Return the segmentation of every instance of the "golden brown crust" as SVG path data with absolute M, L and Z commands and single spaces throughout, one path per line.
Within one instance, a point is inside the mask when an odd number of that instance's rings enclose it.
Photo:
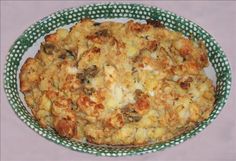
M 203 69 L 208 65 L 207 50 L 202 42 L 195 42 L 185 37 L 181 33 L 170 31 L 158 22 L 151 20 L 145 25 L 131 20 L 126 23 L 108 22 L 98 23 L 88 19 L 83 19 L 69 30 L 59 29 L 54 33 L 46 36 L 35 58 L 28 58 L 22 67 L 20 73 L 20 90 L 24 93 L 26 102 L 31 109 L 33 114 L 42 127 L 51 127 L 61 136 L 83 140 L 97 144 L 122 145 L 137 145 L 137 146 L 166 141 L 192 129 L 201 121 L 208 118 L 213 109 L 214 99 L 214 87 L 211 80 L 204 74 Z
M 40 70 L 41 66 L 38 60 L 37 59 L 29 58 L 28 58 L 22 67 L 21 70 L 19 77 L 20 77 L 20 88 L 21 92 L 26 92 L 30 91 L 31 88 L 39 81 L 38 72 L 42 72 Z

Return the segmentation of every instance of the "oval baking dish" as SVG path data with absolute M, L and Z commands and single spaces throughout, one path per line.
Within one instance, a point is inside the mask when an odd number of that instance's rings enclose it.
M 104 156 L 120 156 L 140 154 L 162 150 L 168 147 L 176 145 L 194 136 L 200 132 L 216 118 L 226 102 L 230 91 L 231 81 L 231 73 L 228 61 L 224 53 L 221 48 L 211 35 L 199 26 L 191 21 L 165 10 L 160 9 L 156 7 L 148 7 L 138 4 L 132 4 L 109 3 L 105 4 L 96 4 L 62 10 L 42 19 L 31 26 L 17 39 L 10 49 L 5 67 L 4 76 L 4 86 L 7 97 L 13 109 L 20 119 L 36 132 L 47 139 L 76 151 L 89 153 Z M 22 58 L 33 48 L 38 45 L 39 40 L 43 38 L 44 36 L 58 28 L 66 26 L 70 26 L 84 18 L 90 18 L 94 20 L 113 20 L 120 19 L 127 20 L 132 19 L 140 21 L 149 19 L 158 20 L 168 28 L 182 33 L 187 37 L 191 37 L 195 40 L 200 40 L 204 42 L 208 51 L 208 56 L 210 63 L 214 69 L 214 74 L 216 77 L 216 91 L 214 109 L 209 118 L 200 123 L 196 128 L 173 139 L 166 142 L 136 147 L 122 146 L 114 146 L 96 145 L 85 142 L 78 142 L 59 136 L 54 130 L 41 128 L 39 124 L 28 110 L 22 99 L 22 95 L 19 90 L 18 76 L 22 61 Z

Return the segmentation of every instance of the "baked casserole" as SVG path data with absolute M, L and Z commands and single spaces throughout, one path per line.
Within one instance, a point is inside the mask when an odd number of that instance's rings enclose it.
M 81 141 L 86 141 L 97 144 L 118 145 L 142 145 L 167 141 L 196 127 L 198 123 L 208 118 L 213 109 L 215 90 L 212 82 L 203 71 L 208 65 L 207 51 L 203 42 L 196 42 L 178 32 L 172 31 L 164 27 L 159 21 L 149 20 L 144 24 L 131 20 L 125 23 L 106 21 L 101 23 L 88 19 L 83 19 L 68 30 L 64 29 L 59 29 L 54 33 L 47 35 L 38 52 L 34 58 L 28 58 L 22 67 L 20 73 L 20 90 L 24 94 L 25 100 L 33 115 L 39 122 L 42 127 L 54 129 L 61 136 Z

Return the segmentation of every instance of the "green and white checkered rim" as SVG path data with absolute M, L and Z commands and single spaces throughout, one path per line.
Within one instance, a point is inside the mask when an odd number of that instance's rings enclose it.
M 231 81 L 231 73 L 228 61 L 221 48 L 211 35 L 199 26 L 192 22 L 171 12 L 154 7 L 147 7 L 140 4 L 135 4 L 108 3 L 104 4 L 96 4 L 88 5 L 76 8 L 72 8 L 59 11 L 49 16 L 44 18 L 31 26 L 17 39 L 10 49 L 5 67 L 4 76 L 4 86 L 7 97 L 13 109 L 20 119 L 36 132 L 47 139 L 76 151 L 84 152 L 104 156 L 120 156 L 141 154 L 163 150 L 164 148 L 176 145 L 194 136 L 201 131 L 216 118 L 226 102 L 230 91 Z M 154 144 L 141 147 L 123 147 L 101 146 L 85 143 L 76 142 L 59 136 L 53 130 L 41 128 L 38 123 L 27 110 L 20 98 L 18 89 L 17 78 L 18 77 L 17 73 L 22 56 L 38 39 L 51 31 L 59 27 L 77 22 L 81 19 L 88 17 L 93 19 L 108 18 L 127 18 L 139 20 L 144 20 L 149 19 L 160 20 L 166 27 L 176 31 L 182 32 L 185 36 L 193 36 L 193 39 L 204 41 L 208 50 L 209 59 L 216 73 L 217 80 L 216 97 L 215 107 L 209 118 L 203 122 L 199 124 L 199 126 L 187 133 L 167 142 Z

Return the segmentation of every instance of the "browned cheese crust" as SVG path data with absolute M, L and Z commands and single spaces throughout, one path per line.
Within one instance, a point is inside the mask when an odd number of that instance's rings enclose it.
M 46 36 L 40 47 L 40 49 L 34 58 L 28 58 L 20 70 L 20 88 L 25 97 L 26 103 L 31 109 L 34 116 L 39 122 L 42 127 L 55 129 L 59 135 L 79 140 L 98 144 L 121 145 L 141 145 L 166 141 L 188 131 L 197 126 L 198 123 L 208 118 L 213 109 L 214 101 L 214 88 L 212 82 L 205 74 L 203 70 L 208 64 L 207 51 L 203 43 L 194 41 L 184 37 L 181 33 L 172 31 L 164 27 L 158 22 L 150 21 L 146 24 L 137 23 L 131 20 L 126 23 L 110 22 L 97 23 L 89 19 L 83 19 L 69 30 L 59 29 L 54 33 Z

